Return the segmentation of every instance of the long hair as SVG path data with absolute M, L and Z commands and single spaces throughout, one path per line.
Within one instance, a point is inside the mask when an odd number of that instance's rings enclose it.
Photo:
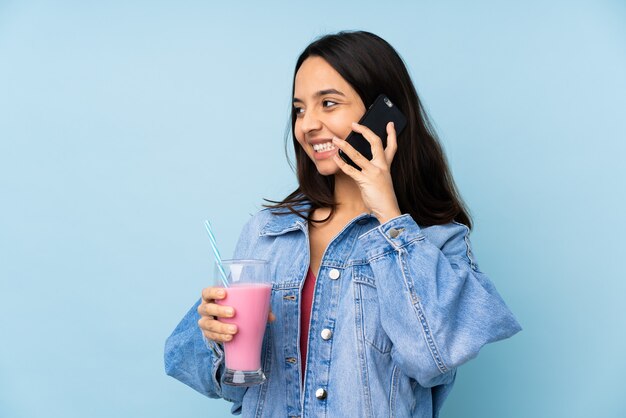
M 377 35 L 362 31 L 344 31 L 324 36 L 311 43 L 301 54 L 296 63 L 292 88 L 292 98 L 295 90 L 295 77 L 303 62 L 308 58 L 314 56 L 322 58 L 340 74 L 357 92 L 367 109 L 379 94 L 385 93 L 407 117 L 407 125 L 397 139 L 398 147 L 390 169 L 395 192 L 401 212 L 409 214 L 421 226 L 444 224 L 455 220 L 472 228 L 471 217 L 458 193 L 441 146 L 417 94 L 403 60 L 391 45 Z M 273 204 L 264 206 L 281 210 L 277 214 L 295 213 L 310 222 L 313 211 L 318 208 L 327 207 L 331 209 L 330 217 L 334 214 L 337 205 L 334 199 L 334 176 L 324 176 L 320 174 L 295 137 L 296 112 L 291 110 L 291 134 L 296 160 L 295 169 L 299 187 L 280 202 L 264 199 Z

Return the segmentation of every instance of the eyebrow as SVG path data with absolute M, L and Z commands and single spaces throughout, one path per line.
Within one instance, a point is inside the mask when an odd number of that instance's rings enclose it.
M 313 97 L 318 97 L 330 94 L 336 94 L 345 97 L 345 94 L 335 89 L 324 89 L 326 90 L 321 90 L 315 93 Z M 297 103 L 297 102 L 301 103 L 304 101 L 300 100 L 302 99 L 296 98 L 294 96 L 293 103 Z

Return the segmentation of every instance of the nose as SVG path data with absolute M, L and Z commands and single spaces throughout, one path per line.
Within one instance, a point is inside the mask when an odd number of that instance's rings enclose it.
M 317 113 L 314 110 L 305 112 L 302 116 L 300 126 L 304 134 L 309 134 L 307 133 L 313 132 L 322 128 L 322 122 Z

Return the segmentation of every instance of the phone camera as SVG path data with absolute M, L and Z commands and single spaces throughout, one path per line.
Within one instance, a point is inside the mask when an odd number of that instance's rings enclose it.
M 388 107 L 393 107 L 393 103 L 389 100 L 390 99 L 386 97 L 385 96 L 384 101 Z

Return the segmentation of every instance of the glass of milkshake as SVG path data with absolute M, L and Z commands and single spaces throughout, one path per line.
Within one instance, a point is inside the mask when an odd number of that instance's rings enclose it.
M 220 318 L 220 322 L 236 324 L 237 332 L 230 341 L 224 342 L 225 362 L 226 367 L 223 382 L 230 385 L 241 386 L 251 386 L 263 383 L 266 379 L 261 367 L 261 354 L 262 344 L 270 307 L 271 285 L 268 262 L 261 260 L 222 260 L 222 265 L 228 279 L 228 288 L 225 289 L 226 297 L 214 302 L 221 305 L 228 306 L 234 308 L 234 316 L 230 318 Z M 215 275 L 221 274 L 216 264 Z

